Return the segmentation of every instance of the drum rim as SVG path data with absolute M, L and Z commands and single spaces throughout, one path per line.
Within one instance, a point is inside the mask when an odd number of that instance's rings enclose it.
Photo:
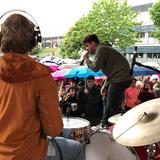
M 134 160 L 140 160 L 140 158 L 138 154 L 134 148 L 130 146 L 124 146 L 125 147 L 130 151 L 134 159 Z M 90 139 L 91 139 L 91 138 L 94 134 L 107 134 L 107 135 L 112 136 L 113 139 L 114 139 L 112 133 L 109 133 L 109 132 L 103 132 L 103 131 L 99 130 L 93 133 L 93 134 L 92 133 Z M 115 140 L 116 143 L 119 144 L 119 143 L 116 142 Z M 120 144 L 121 145 L 121 144 Z M 122 146 L 123 146 L 123 145 Z
M 67 119 L 77 119 L 82 120 L 88 123 L 87 124 L 87 125 L 83 127 L 77 127 L 75 128 L 76 127 L 69 128 L 65 128 L 67 127 L 63 126 L 64 129 L 82 129 L 86 128 L 90 126 L 90 122 L 86 119 L 77 117 L 70 117 Z M 62 120 L 65 119 L 66 119 L 68 118 L 64 116 L 63 118 L 62 116 Z M 63 123 L 64 125 L 64 122 Z
M 86 119 L 79 117 L 69 117 L 70 120 L 70 118 L 73 119 L 78 119 L 88 122 L 89 125 L 91 123 Z M 68 119 L 67 118 L 65 115 L 63 118 L 62 116 L 62 120 L 64 117 L 64 119 Z
M 129 150 L 134 156 L 136 159 L 134 160 L 140 160 L 140 156 L 139 158 L 138 154 L 134 148 L 129 146 L 126 146 Z

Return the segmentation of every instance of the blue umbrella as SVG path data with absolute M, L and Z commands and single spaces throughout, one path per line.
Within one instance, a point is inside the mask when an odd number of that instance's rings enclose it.
M 96 77 L 97 76 L 104 76 L 104 72 L 103 74 L 102 70 L 100 70 L 97 72 L 95 72 L 90 69 L 86 66 L 79 66 L 81 67 L 76 67 L 71 69 L 63 75 L 68 78 L 78 77 L 81 78 L 85 78 L 89 76 L 90 75 L 92 75 Z
M 135 65 L 133 69 L 133 75 L 136 76 L 150 75 L 155 74 L 159 74 L 157 72 L 142 66 L 139 66 Z

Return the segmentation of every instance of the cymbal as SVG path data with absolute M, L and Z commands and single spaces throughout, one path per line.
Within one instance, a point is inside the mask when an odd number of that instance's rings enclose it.
M 159 142 L 160 140 L 160 98 L 156 98 L 158 99 L 151 100 L 138 105 L 130 110 L 124 114 L 123 115 L 115 125 L 113 129 L 113 136 L 116 141 L 121 144 L 127 146 L 142 146 Z
M 113 124 L 117 123 L 122 116 L 122 114 L 120 113 L 118 114 L 117 114 L 113 116 L 108 119 L 108 122 L 113 123 L 115 123 Z

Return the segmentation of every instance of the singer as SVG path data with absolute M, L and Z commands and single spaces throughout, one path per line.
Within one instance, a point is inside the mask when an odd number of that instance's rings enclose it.
M 91 69 L 96 72 L 101 69 L 105 74 L 108 77 L 103 86 L 101 89 L 101 94 L 106 94 L 107 98 L 106 100 L 107 102 L 106 108 L 105 106 L 104 111 L 102 119 L 102 125 L 109 125 L 111 124 L 107 121 L 109 117 L 110 117 L 121 112 L 121 106 L 123 98 L 123 94 L 126 88 L 128 88 L 130 85 L 132 77 L 130 74 L 130 66 L 126 58 L 120 53 L 116 50 L 110 45 L 104 44 L 100 44 L 100 42 L 96 34 L 90 34 L 85 37 L 83 41 L 84 47 L 85 45 L 86 50 L 88 50 L 88 54 L 84 55 L 83 58 L 85 62 L 88 66 Z M 95 54 L 95 58 L 92 63 L 89 58 L 89 54 Z M 107 89 L 107 93 L 104 93 L 106 90 Z

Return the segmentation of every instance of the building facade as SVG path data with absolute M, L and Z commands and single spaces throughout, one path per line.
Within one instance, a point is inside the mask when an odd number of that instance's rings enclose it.
M 58 36 L 54 37 L 46 37 L 42 38 L 42 48 L 59 48 L 61 40 L 63 39 L 63 36 Z
M 140 42 L 136 43 L 135 46 L 137 46 L 137 50 L 138 54 L 137 61 L 141 62 L 152 61 L 156 62 L 160 62 L 160 41 L 154 38 L 153 37 L 151 33 L 154 30 L 155 26 L 150 18 L 149 9 L 156 0 L 151 0 L 151 2 L 147 3 L 143 2 L 145 3 L 143 4 L 132 6 L 133 10 L 139 12 L 138 16 L 136 20 L 139 22 L 142 22 L 142 25 L 138 26 L 135 27 L 135 29 L 138 33 L 139 39 L 140 37 Z M 59 36 L 55 37 L 46 37 L 42 39 L 42 48 L 50 48 L 59 47 L 60 45 L 60 43 L 63 38 L 63 36 Z M 127 59 L 131 59 L 132 56 L 134 51 L 134 46 L 126 49 L 125 55 Z
M 140 37 L 140 42 L 136 43 L 135 46 L 137 46 L 137 52 L 138 54 L 137 61 L 141 62 L 152 61 L 156 62 L 160 62 L 160 41 L 154 38 L 153 37 L 151 33 L 155 28 L 155 26 L 152 21 L 150 17 L 149 10 L 149 8 L 151 8 L 153 3 L 156 1 L 154 0 L 150 3 L 141 4 L 141 5 L 132 6 L 133 10 L 139 12 L 137 19 L 138 22 L 142 22 L 142 25 L 138 26 L 135 27 L 135 29 L 138 33 L 139 39 Z M 127 59 L 129 59 L 134 51 L 134 47 L 130 47 L 126 49 L 126 55 Z

